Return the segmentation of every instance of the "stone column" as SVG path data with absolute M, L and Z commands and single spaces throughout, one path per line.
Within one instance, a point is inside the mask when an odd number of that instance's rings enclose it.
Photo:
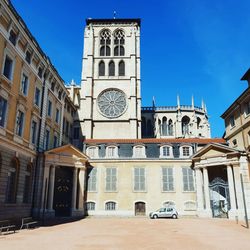
M 202 174 L 200 169 L 195 169 L 196 177 L 196 184 L 197 194 L 197 198 L 198 212 L 204 210 L 203 197 L 203 192 L 202 187 L 203 183 L 202 178 Z
M 231 208 L 229 212 L 229 218 L 234 218 L 235 215 L 236 217 L 236 206 L 235 193 L 234 182 L 233 175 L 233 171 L 231 165 L 227 165 L 227 175 L 229 188 L 230 202 Z
M 76 200 L 77 192 L 78 176 L 78 168 L 74 168 L 73 179 L 72 197 L 72 202 L 71 209 L 72 211 L 76 210 Z
M 209 187 L 209 183 L 208 172 L 207 168 L 203 168 L 204 184 L 205 199 L 206 209 L 206 215 L 210 217 L 211 217 L 211 211 L 210 200 Z
M 50 172 L 49 187 L 49 195 L 48 206 L 48 210 L 53 210 L 53 203 L 54 193 L 54 189 L 55 173 L 55 166 L 51 166 Z

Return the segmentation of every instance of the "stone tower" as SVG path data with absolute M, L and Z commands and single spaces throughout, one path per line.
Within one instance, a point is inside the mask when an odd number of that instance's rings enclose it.
M 132 139 L 141 138 L 141 101 L 140 78 L 140 19 L 87 19 L 84 35 L 84 46 L 82 70 L 81 83 L 81 108 L 80 119 L 83 133 L 86 139 L 113 139 L 130 138 Z

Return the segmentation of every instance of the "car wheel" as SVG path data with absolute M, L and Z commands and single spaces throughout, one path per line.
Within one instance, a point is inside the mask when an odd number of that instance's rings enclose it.
M 153 219 L 157 219 L 159 217 L 157 215 L 153 215 Z
M 173 214 L 172 217 L 173 219 L 177 219 L 177 215 L 175 214 Z

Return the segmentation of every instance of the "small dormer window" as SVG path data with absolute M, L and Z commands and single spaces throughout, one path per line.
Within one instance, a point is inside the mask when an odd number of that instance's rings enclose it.
M 184 147 L 182 148 L 183 150 L 183 156 L 190 156 L 190 147 Z
M 141 145 L 137 145 L 139 146 L 134 146 L 133 151 L 133 157 L 138 158 L 144 158 L 146 157 L 145 150 L 145 146 Z
M 190 157 L 193 153 L 193 151 L 192 147 L 187 145 L 188 146 L 182 146 L 180 149 L 180 157 L 186 158 Z
M 108 146 L 106 149 L 106 157 L 109 158 L 117 158 L 118 156 L 118 150 L 117 146 Z
M 160 149 L 160 157 L 164 158 L 168 158 L 173 157 L 173 152 L 172 147 L 167 145 L 168 146 L 164 145 L 166 146 L 161 146 Z
M 98 147 L 96 146 L 90 146 L 92 147 L 88 147 L 87 150 L 87 155 L 91 158 L 98 158 Z

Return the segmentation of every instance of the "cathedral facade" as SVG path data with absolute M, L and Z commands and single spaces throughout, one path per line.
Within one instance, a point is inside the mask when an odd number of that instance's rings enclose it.
M 87 215 L 114 215 L 123 216 L 146 215 L 151 211 L 163 206 L 175 206 L 181 215 L 197 215 L 197 209 L 195 175 L 191 167 L 192 163 L 191 156 L 201 148 L 211 142 L 225 143 L 223 139 L 210 139 L 210 127 L 205 106 L 199 107 L 195 106 L 193 99 L 191 105 L 181 105 L 178 97 L 176 106 L 156 107 L 153 103 L 152 107 L 141 107 L 140 48 L 140 19 L 87 19 L 84 35 L 84 50 L 81 89 L 81 103 L 80 116 L 83 134 L 85 138 L 84 142 L 84 153 L 90 157 L 87 178 L 86 209 Z

